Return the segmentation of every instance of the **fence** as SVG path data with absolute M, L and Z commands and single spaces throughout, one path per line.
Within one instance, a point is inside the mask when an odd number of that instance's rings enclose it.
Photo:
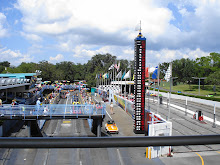
M 17 105 L 13 106 L 9 105 L 5 105 L 1 107 L 0 108 L 1 117 L 8 116 L 10 116 L 10 118 L 13 118 L 13 116 L 18 116 L 22 115 L 22 116 L 25 120 L 25 117 L 30 116 L 47 116 L 62 115 L 65 119 L 65 116 L 69 116 L 73 115 L 77 117 L 81 115 L 87 115 L 91 117 L 93 115 L 105 115 L 106 113 L 106 107 L 104 104 L 102 107 L 98 107 L 94 105 L 80 105 L 52 104 L 44 104 L 40 106 L 36 105 Z

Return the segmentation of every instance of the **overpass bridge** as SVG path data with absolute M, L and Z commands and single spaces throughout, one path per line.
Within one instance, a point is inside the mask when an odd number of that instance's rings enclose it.
M 101 106 L 91 105 L 82 105 L 60 104 L 44 104 L 40 106 L 34 105 L 17 105 L 13 106 L 9 104 L 4 104 L 4 106 L 0 107 L 0 120 L 24 120 L 28 122 L 28 126 L 30 131 L 29 135 L 33 137 L 33 131 L 37 130 L 37 134 L 38 136 L 42 136 L 42 135 L 38 126 L 37 123 L 38 120 L 46 120 L 67 119 L 91 119 L 93 120 L 92 125 L 92 131 L 97 134 L 98 137 L 101 136 L 101 126 L 102 122 L 105 117 L 106 113 L 106 107 L 105 105 Z

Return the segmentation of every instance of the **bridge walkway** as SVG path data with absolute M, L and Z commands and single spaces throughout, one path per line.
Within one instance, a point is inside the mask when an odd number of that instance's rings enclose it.
M 103 108 L 98 108 L 97 109 L 95 105 L 81 105 L 61 104 L 44 104 L 40 106 L 34 105 L 20 105 L 12 106 L 9 104 L 7 105 L 3 105 L 0 109 L 0 115 L 1 113 L 0 119 L 3 120 L 8 120 L 12 119 L 16 120 L 20 119 L 24 120 L 25 119 L 39 119 L 37 120 L 44 119 L 54 119 L 61 118 L 65 119 L 67 118 L 69 119 L 74 118 L 72 119 L 81 118 L 93 118 L 100 117 L 104 119 L 106 111 L 105 113 L 106 106 L 101 107 Z

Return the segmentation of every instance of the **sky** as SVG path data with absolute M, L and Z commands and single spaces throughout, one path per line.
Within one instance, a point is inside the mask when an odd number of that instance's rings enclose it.
M 187 58 L 194 59 L 208 55 L 212 52 L 220 52 L 220 0 L 85 0 L 81 1 L 77 0 L 0 0 L 0 62 L 5 61 L 9 61 L 12 65 L 17 66 L 23 62 L 38 62 L 44 60 L 54 64 L 64 61 L 71 61 L 75 63 L 86 63 L 93 55 L 109 53 L 120 59 L 134 60 L 134 40 L 138 33 L 135 28 L 141 20 L 141 27 L 143 36 L 147 38 L 146 45 L 146 66 L 156 66 L 158 63 L 169 62 L 176 59 Z

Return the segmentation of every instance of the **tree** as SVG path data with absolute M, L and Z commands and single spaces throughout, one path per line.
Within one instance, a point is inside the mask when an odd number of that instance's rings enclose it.
M 26 73 L 34 73 L 37 69 L 38 71 L 38 65 L 37 64 L 32 62 L 31 63 L 27 63 L 23 62 L 16 68 L 18 70 L 15 72 Z
M 220 85 L 220 68 L 219 70 L 209 75 L 205 80 L 206 83 L 211 83 L 213 85 Z
M 4 62 L 0 62 L 0 73 L 1 73 L 5 70 L 5 66 L 6 68 L 9 67 L 10 67 L 10 63 L 7 61 L 2 61 Z
M 165 62 L 161 64 L 160 65 L 160 78 L 164 78 L 167 70 L 168 70 L 169 64 L 170 63 Z
M 177 77 L 179 78 L 174 81 L 181 82 L 189 82 L 192 77 L 195 76 L 194 73 L 194 65 L 195 65 L 193 60 L 190 60 L 188 57 L 187 59 L 183 58 L 179 60 L 174 60 L 173 62 L 172 69 L 173 77 Z
M 60 74 L 56 76 L 60 76 L 58 77 L 60 78 L 56 77 L 56 78 L 60 80 L 68 80 L 73 81 L 74 79 L 75 69 L 74 65 L 76 65 L 72 62 L 68 61 L 62 61 L 64 62 L 57 63 L 56 66 L 56 72 L 57 72 Z
M 41 72 L 41 76 L 43 80 L 43 81 L 47 81 L 49 80 L 53 81 L 56 80 L 55 73 L 56 73 L 56 69 L 55 66 L 47 61 L 40 61 L 38 65 L 38 68 L 40 69 L 37 69 L 43 71 Z
M 214 53 L 210 53 L 211 64 L 212 68 L 211 68 L 213 72 L 214 72 L 220 69 L 220 54 L 218 53 L 212 52 Z

